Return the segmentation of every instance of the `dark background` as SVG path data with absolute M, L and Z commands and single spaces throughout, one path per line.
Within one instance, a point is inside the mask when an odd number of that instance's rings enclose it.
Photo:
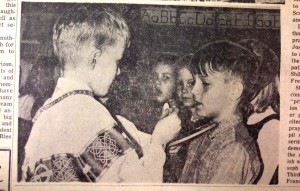
M 181 56 L 186 54 L 195 52 L 204 44 L 217 40 L 229 40 L 235 42 L 248 38 L 257 39 L 266 44 L 275 51 L 280 59 L 280 14 L 278 10 L 244 9 L 221 8 L 195 7 L 151 5 L 97 4 L 92 4 L 93 7 L 106 7 L 120 13 L 125 19 L 129 25 L 131 32 L 131 46 L 127 49 L 121 62 L 121 75 L 117 77 L 111 88 L 106 104 L 110 111 L 116 114 L 120 114 L 134 122 L 139 129 L 147 132 L 151 132 L 159 116 L 159 106 L 152 101 L 150 80 L 151 74 L 149 71 L 153 62 L 158 55 L 162 53 L 168 53 L 177 54 Z M 22 2 L 22 19 L 26 19 L 26 26 L 21 26 L 24 30 L 21 43 L 21 57 L 27 59 L 33 64 L 37 64 L 38 57 L 43 56 L 54 58 L 52 44 L 52 29 L 55 21 L 65 10 L 74 5 L 73 3 L 38 3 Z M 199 19 L 197 24 L 194 19 L 190 24 L 182 24 L 183 20 L 187 19 L 180 20 L 180 13 L 183 17 L 187 11 L 190 15 L 200 14 Z

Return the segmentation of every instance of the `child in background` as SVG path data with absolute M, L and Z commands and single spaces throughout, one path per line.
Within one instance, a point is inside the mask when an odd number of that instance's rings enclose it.
M 261 89 L 257 96 L 251 101 L 251 106 L 249 112 L 250 115 L 247 119 L 247 126 L 250 134 L 257 141 L 260 151 L 264 167 L 262 175 L 258 183 L 261 184 L 278 184 L 278 172 L 279 150 L 279 86 L 279 76 L 278 78 L 280 64 L 279 60 L 275 52 L 268 47 L 268 46 L 257 40 L 251 39 L 246 39 L 239 42 L 239 43 L 253 52 L 257 57 L 260 65 L 258 72 Z
M 191 91 L 194 85 L 195 81 L 191 71 L 190 63 L 193 56 L 193 54 L 189 54 L 184 56 L 177 62 L 178 67 L 177 82 L 176 88 L 177 92 L 177 96 L 181 106 L 181 110 L 184 110 L 184 116 L 189 119 L 186 120 L 190 121 L 194 121 L 193 122 L 197 121 L 198 118 L 195 112 L 195 108 L 194 107 L 195 103 L 192 92 Z
M 176 75 L 177 71 L 175 62 L 180 58 L 176 55 L 170 54 L 161 54 L 156 60 L 153 67 L 154 78 L 155 80 L 154 95 L 157 102 L 161 105 L 162 111 L 161 117 L 167 115 L 168 111 L 171 107 L 169 102 L 170 100 L 174 100 L 176 96 Z
M 209 120 L 197 116 L 195 109 L 195 104 L 194 97 L 191 91 L 195 83 L 194 77 L 193 77 L 190 63 L 194 54 L 187 54 L 179 59 L 176 63 L 177 73 L 177 80 L 176 87 L 177 99 L 180 110 L 179 115 L 181 122 L 182 128 L 177 138 L 181 137 L 185 137 L 188 132 L 200 127 L 205 124 L 209 123 Z M 168 150 L 167 160 L 164 166 L 164 182 L 171 183 L 177 183 L 181 173 L 185 162 L 188 146 L 188 140 L 182 144 L 178 146 L 169 147 Z

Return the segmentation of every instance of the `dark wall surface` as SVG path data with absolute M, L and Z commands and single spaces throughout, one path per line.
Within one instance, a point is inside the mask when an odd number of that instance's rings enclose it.
M 136 124 L 138 128 L 146 132 L 151 132 L 158 118 L 159 112 L 159 106 L 152 102 L 150 77 L 151 79 L 151 75 L 149 69 L 156 57 L 162 53 L 168 53 L 177 54 L 181 56 L 186 54 L 195 52 L 204 44 L 218 40 L 229 40 L 235 42 L 250 38 L 259 40 L 266 44 L 275 51 L 280 59 L 280 10 L 243 9 L 198 7 L 171 6 L 153 5 L 95 4 L 88 4 L 94 8 L 105 7 L 114 10 L 122 15 L 126 20 L 129 25 L 131 32 L 131 46 L 127 49 L 121 62 L 121 68 L 122 74 L 116 79 L 111 88 L 107 107 L 116 114 L 120 114 L 130 119 Z M 75 5 L 72 3 L 38 3 L 22 2 L 22 20 L 26 20 L 25 26 L 21 26 L 24 30 L 22 42 L 21 56 L 28 58 L 34 65 L 39 56 L 54 57 L 51 39 L 52 39 L 52 28 L 56 19 L 65 11 L 70 7 Z

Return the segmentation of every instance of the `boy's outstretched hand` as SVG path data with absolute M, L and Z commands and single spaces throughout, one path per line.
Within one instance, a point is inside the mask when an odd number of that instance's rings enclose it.
M 181 121 L 178 116 L 178 114 L 179 110 L 176 108 L 172 108 L 167 116 L 164 117 L 160 119 L 156 125 L 151 138 L 151 144 L 157 144 L 163 146 L 163 148 L 165 148 L 168 142 L 175 138 L 181 129 Z

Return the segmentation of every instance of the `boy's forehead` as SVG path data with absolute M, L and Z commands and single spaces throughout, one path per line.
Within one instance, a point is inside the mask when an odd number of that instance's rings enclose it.
M 210 80 L 214 81 L 212 80 L 224 81 L 229 78 L 231 77 L 227 72 L 221 71 L 223 72 L 217 71 L 210 71 L 205 75 L 199 75 L 200 79 L 206 80 Z
M 214 78 L 225 77 L 226 75 L 226 73 L 222 71 L 218 71 L 206 70 L 205 74 L 200 74 L 198 75 L 202 78 L 208 79 L 210 78 Z
M 154 69 L 157 70 L 173 70 L 173 67 L 169 65 L 169 64 L 162 61 L 161 61 L 157 63 Z
M 205 76 L 200 76 L 201 81 L 202 80 L 206 80 L 212 82 L 221 82 L 228 83 L 230 81 L 241 81 L 241 78 L 238 76 L 232 74 L 232 73 L 225 71 L 213 71 L 215 72 L 210 72 Z

